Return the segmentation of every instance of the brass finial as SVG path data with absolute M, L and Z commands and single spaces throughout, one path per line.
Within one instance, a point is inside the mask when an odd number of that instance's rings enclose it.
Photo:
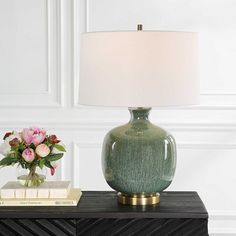
M 142 24 L 138 24 L 137 26 L 137 30 L 140 31 L 144 30 L 143 29 L 143 25 Z

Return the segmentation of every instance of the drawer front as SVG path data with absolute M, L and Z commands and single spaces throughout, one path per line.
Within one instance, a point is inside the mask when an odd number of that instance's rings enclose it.
M 74 219 L 0 219 L 0 235 L 3 236 L 75 236 L 76 234 L 76 220 Z
M 153 219 L 149 218 L 139 219 L 108 219 L 100 218 L 98 219 L 78 219 L 77 224 L 77 235 L 80 236 L 148 236 L 184 236 L 208 236 L 207 219 Z
M 150 218 L 136 219 L 118 219 L 96 218 L 95 219 L 89 218 L 81 218 L 79 219 L 0 219 L 0 236 L 76 236 L 74 235 L 81 236 L 147 236 L 145 235 L 154 236 L 173 236 L 183 236 L 181 235 L 190 236 L 208 236 L 207 223 L 207 219 L 154 219 Z

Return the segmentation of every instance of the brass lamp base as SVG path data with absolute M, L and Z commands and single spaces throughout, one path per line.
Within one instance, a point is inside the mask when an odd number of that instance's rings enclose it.
M 136 195 L 130 196 L 132 195 L 127 195 L 122 193 L 118 193 L 118 202 L 122 204 L 133 205 L 151 205 L 158 204 L 160 201 L 160 194 L 158 193 L 147 196 L 142 195 L 140 196 Z

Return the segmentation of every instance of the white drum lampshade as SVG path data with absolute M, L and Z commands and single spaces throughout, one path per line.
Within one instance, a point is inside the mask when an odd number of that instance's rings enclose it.
M 199 97 L 199 86 L 197 69 L 198 65 L 197 60 L 197 33 L 180 32 L 130 31 L 132 32 L 99 32 L 82 34 L 81 40 L 80 59 L 80 71 L 79 100 L 80 104 L 106 106 L 144 107 L 189 105 L 198 103 Z

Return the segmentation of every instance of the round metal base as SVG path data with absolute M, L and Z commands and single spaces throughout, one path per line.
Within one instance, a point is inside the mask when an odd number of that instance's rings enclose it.
M 118 202 L 122 204 L 133 205 L 151 205 L 158 204 L 160 201 L 160 194 L 158 193 L 147 196 L 143 195 L 140 196 L 136 195 L 129 195 L 121 193 L 118 193 Z

